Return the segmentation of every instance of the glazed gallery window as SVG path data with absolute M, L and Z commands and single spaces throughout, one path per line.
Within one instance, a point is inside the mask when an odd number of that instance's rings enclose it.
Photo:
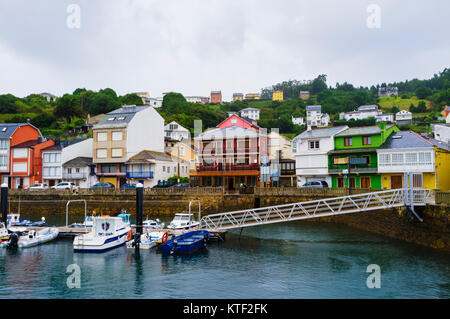
M 97 135 L 97 141 L 100 142 L 107 141 L 107 133 L 105 132 L 98 132 Z
M 118 132 L 112 132 L 112 140 L 115 141 L 121 141 L 123 138 L 123 133 L 120 131 L 116 131 Z
M 112 151 L 111 156 L 114 157 L 122 157 L 122 149 L 120 148 L 113 148 Z
M 428 152 L 420 152 L 418 153 L 419 157 L 419 164 L 424 165 L 431 165 L 432 163 L 432 153 Z
M 379 154 L 379 165 L 384 166 L 386 166 L 391 164 L 390 161 L 390 154 Z
M 344 146 L 352 146 L 352 139 L 351 137 L 348 137 L 344 138 Z
M 409 165 L 413 165 L 417 164 L 417 153 L 406 153 L 405 156 L 405 164 Z
M 314 141 L 309 141 L 309 148 L 312 149 L 318 149 L 320 148 L 320 144 L 318 140 Z
M 403 153 L 393 153 L 392 156 L 392 165 L 397 166 L 402 165 L 404 164 Z
M 107 150 L 105 149 L 97 149 L 97 158 L 106 158 L 107 156 Z

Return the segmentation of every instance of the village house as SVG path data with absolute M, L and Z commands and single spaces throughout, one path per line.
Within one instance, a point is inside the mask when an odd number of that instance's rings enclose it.
M 239 113 L 240 117 L 244 118 L 248 118 L 256 121 L 260 119 L 260 110 L 256 108 L 246 108 L 239 111 Z
M 98 179 L 96 173 L 96 167 L 93 163 L 92 157 L 88 157 L 78 156 L 62 164 L 63 170 L 63 180 L 68 182 L 72 182 L 81 188 L 89 188 L 97 183 Z
M 389 97 L 398 96 L 398 88 L 396 87 L 380 87 L 378 90 L 378 96 L 381 97 Z
M 195 160 L 196 156 L 195 147 L 191 144 L 191 140 L 184 140 L 180 141 L 174 140 L 166 140 L 165 143 L 166 143 L 165 148 L 165 153 L 168 154 L 174 158 L 178 158 L 189 164 L 189 169 L 191 170 L 195 169 Z M 179 173 L 185 173 L 187 172 L 181 171 Z
M 334 136 L 340 132 L 346 130 L 349 126 L 335 126 L 337 127 L 323 128 L 309 129 L 303 132 L 292 140 L 292 153 L 296 161 L 295 165 L 297 180 L 297 186 L 301 186 L 310 181 L 325 181 L 331 188 L 331 178 L 328 174 L 328 151 L 333 150 L 334 148 Z
M 51 186 L 58 184 L 59 182 L 66 181 L 63 172 L 63 164 L 79 156 L 92 158 L 93 146 L 93 138 L 87 139 L 80 138 L 80 139 L 62 141 L 56 140 L 54 145 L 42 149 L 42 162 L 43 170 L 42 168 L 43 182 Z M 79 180 L 74 183 L 78 185 Z
M 306 105 L 307 121 L 307 126 L 312 127 L 325 127 L 329 125 L 330 119 L 329 115 L 327 114 L 323 114 L 321 111 L 321 105 L 308 105 L 307 107 Z
M 242 101 L 244 97 L 243 93 L 233 93 L 233 102 L 238 101 Z
M 210 102 L 214 104 L 218 104 L 222 103 L 222 95 L 221 91 L 211 91 L 210 98 Z
M 198 155 L 195 171 L 191 172 L 191 184 L 194 186 L 218 186 L 228 190 L 235 190 L 242 184 L 249 186 L 257 186 L 259 179 L 259 168 L 264 159 L 267 160 L 268 155 L 268 137 L 254 120 L 241 118 L 236 115 L 232 115 L 221 123 L 215 128 L 207 130 L 195 138 L 195 144 L 198 151 Z
M 393 132 L 388 138 L 385 143 L 377 149 L 378 165 L 378 173 L 381 174 L 382 189 L 392 189 L 409 187 L 404 184 L 404 173 L 413 173 L 413 187 L 435 189 L 437 182 L 435 163 L 434 147 L 432 143 L 412 131 Z
M 174 121 L 173 121 L 168 124 L 164 126 L 164 136 L 173 140 L 177 140 L 179 141 L 185 139 L 190 139 L 190 134 L 189 130 L 185 128 L 176 122 Z
M 101 182 L 108 182 L 113 184 L 117 188 L 126 183 L 126 163 L 128 159 L 143 150 L 150 150 L 160 152 L 164 152 L 164 120 L 153 107 L 143 106 L 127 105 L 108 113 L 93 129 L 93 162 L 97 167 L 97 174 Z
M 272 94 L 272 100 L 275 101 L 283 101 L 284 97 L 283 99 L 283 91 L 273 91 Z
M 412 123 L 412 113 L 406 110 L 402 110 L 398 112 L 397 111 L 395 121 L 397 125 L 401 125 L 410 124 Z
M 164 181 L 175 175 L 183 177 L 189 177 L 189 163 L 179 158 L 178 159 L 163 152 L 144 150 L 129 158 L 126 163 L 126 175 L 127 183 L 142 183 L 146 187 L 150 188 L 158 184 L 159 181 Z
M 309 99 L 310 95 L 310 92 L 308 91 L 300 91 L 299 96 L 300 99 L 305 100 Z
M 336 188 L 348 187 L 353 188 L 374 189 L 379 190 L 382 188 L 381 177 L 378 173 L 378 163 L 377 150 L 393 132 L 398 131 L 398 128 L 394 125 L 388 125 L 385 123 L 380 123 L 376 126 L 356 127 L 349 128 L 334 135 L 334 150 L 328 151 L 328 172 L 331 176 L 331 187 Z
M 295 117 L 291 116 L 292 122 L 293 124 L 298 125 L 302 125 L 306 124 L 304 122 L 304 118 L 302 117 Z
M 257 100 L 261 99 L 261 97 L 260 93 L 247 93 L 245 96 L 245 100 Z

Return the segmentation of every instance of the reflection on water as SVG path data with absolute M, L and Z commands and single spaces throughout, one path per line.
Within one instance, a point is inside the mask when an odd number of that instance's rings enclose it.
M 408 244 L 334 224 L 299 222 L 283 223 L 245 229 L 241 236 L 239 230 L 228 233 L 226 242 L 209 243 L 207 248 L 191 256 L 165 256 L 153 250 L 141 250 L 137 255 L 134 249 L 128 249 L 124 246 L 101 254 L 73 253 L 72 239 L 60 239 L 45 245 L 16 251 L 0 250 L 0 295 L 4 298 L 252 298 L 450 298 L 449 272 L 450 260 L 449 255 L 430 249 Z M 366 284 L 367 275 L 366 270 L 369 264 L 378 264 L 381 268 L 381 289 L 367 289 Z M 67 288 L 67 266 L 74 263 L 79 265 L 81 270 L 81 289 Z

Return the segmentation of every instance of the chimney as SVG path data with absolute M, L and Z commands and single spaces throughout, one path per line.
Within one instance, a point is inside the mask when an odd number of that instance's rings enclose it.
M 30 122 L 30 118 L 27 118 L 26 122 L 29 124 Z

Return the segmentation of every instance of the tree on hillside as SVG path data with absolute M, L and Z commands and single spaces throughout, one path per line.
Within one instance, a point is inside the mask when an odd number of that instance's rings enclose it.
M 70 94 L 66 94 L 56 100 L 56 106 L 54 111 L 54 115 L 58 118 L 65 118 L 69 124 L 74 116 L 81 116 L 82 112 L 80 104 L 79 97 Z
M 122 105 L 142 105 L 144 104 L 141 98 L 135 93 L 130 93 L 119 97 L 119 101 L 121 104 Z
M 422 86 L 418 88 L 417 88 L 415 92 L 416 96 L 420 99 L 424 99 L 431 95 L 432 94 L 432 90 L 431 89 L 427 87 Z
M 4 95 L 0 95 L 0 113 L 16 113 L 16 107 L 15 102 L 21 100 L 18 98 L 11 94 L 6 94 Z
M 182 94 L 178 93 L 170 92 L 164 96 L 161 109 L 166 112 L 175 113 L 182 113 L 189 114 L 189 113 L 192 109 L 191 107 Z
M 323 74 L 321 75 L 320 75 L 311 82 L 311 92 L 312 94 L 316 94 L 327 89 L 328 88 L 326 82 L 327 75 Z

